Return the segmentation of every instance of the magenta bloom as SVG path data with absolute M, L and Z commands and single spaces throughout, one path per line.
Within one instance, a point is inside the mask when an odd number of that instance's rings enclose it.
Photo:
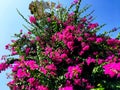
M 97 27 L 98 25 L 98 23 L 93 23 L 95 24 L 90 23 L 88 27 L 88 29 L 93 29 Z
M 40 69 L 40 73 L 41 72 L 46 75 L 47 74 L 47 70 L 43 67 L 40 67 L 39 71 Z
M 39 41 L 40 41 L 40 37 L 38 36 L 36 36 L 36 40 Z
M 77 85 L 81 85 L 81 80 L 79 79 L 74 79 L 74 84 Z
M 103 66 L 104 70 L 104 74 L 108 75 L 112 78 L 117 75 L 117 77 L 120 77 L 120 72 L 119 74 L 120 68 L 120 62 L 118 63 L 112 62 L 114 63 L 110 63 Z
M 48 87 L 41 85 L 42 86 L 38 86 L 37 90 L 49 90 Z
M 26 55 L 28 55 L 30 51 L 30 48 L 28 46 L 25 50 Z
M 55 65 L 53 64 L 49 64 L 51 65 L 47 65 L 46 68 L 47 69 L 51 71 L 56 71 L 57 69 Z
M 89 50 L 90 46 L 89 48 L 89 45 L 85 45 L 87 46 L 83 47 L 83 51 Z
M 96 43 L 100 43 L 104 40 L 102 38 L 96 38 Z
M 80 0 L 75 0 L 71 3 L 73 4 L 77 4 L 79 1 Z
M 51 18 L 49 16 L 47 19 L 48 22 L 51 22 Z
M 71 86 L 68 86 L 64 87 L 58 89 L 60 90 L 73 90 L 73 87 Z
M 1 72 L 1 71 L 6 70 L 4 69 L 8 68 L 9 65 L 5 63 L 0 63 L 0 74 Z
M 35 79 L 36 78 L 30 78 L 27 80 L 30 84 L 31 85 L 34 83 Z
M 36 64 L 36 62 L 32 60 L 28 60 L 30 61 L 26 61 L 25 64 L 26 66 L 30 67 L 31 70 L 34 70 L 39 68 L 38 64 Z
M 30 74 L 25 72 L 27 71 L 24 69 L 25 70 L 21 69 L 18 69 L 17 73 L 17 77 L 20 78 L 26 77 L 30 76 Z
M 34 16 L 30 16 L 29 18 L 30 22 L 35 24 L 36 22 L 36 18 Z
M 74 47 L 73 48 L 74 42 L 72 41 L 70 41 L 67 43 L 67 47 L 72 51 Z
M 14 72 L 18 70 L 19 68 L 21 63 L 15 62 L 13 66 L 12 67 L 12 71 Z
M 9 49 L 10 45 L 11 44 L 7 44 L 6 46 L 5 44 L 5 49 Z
M 12 55 L 16 55 L 18 53 L 16 51 L 12 51 Z
M 62 55 L 61 53 L 61 58 L 63 59 L 67 58 L 67 54 L 63 53 Z
M 81 37 L 76 38 L 79 40 L 77 41 L 82 41 L 84 39 Z
M 51 52 L 52 52 L 52 48 L 50 47 L 46 47 L 45 50 L 44 54 L 47 55 Z
M 15 84 L 15 80 L 13 80 L 9 82 L 8 81 L 7 85 L 10 86 Z
M 86 62 L 88 66 L 92 63 L 95 63 L 96 62 L 94 58 L 88 57 L 86 60 Z
M 68 78 L 72 79 L 73 77 L 78 78 L 78 75 L 81 74 L 82 70 L 78 65 L 74 66 L 70 66 L 68 67 L 68 71 L 65 75 L 67 79 Z

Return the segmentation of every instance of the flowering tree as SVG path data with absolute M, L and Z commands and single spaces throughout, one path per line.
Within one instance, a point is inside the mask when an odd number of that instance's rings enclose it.
M 30 4 L 29 8 L 31 12 L 32 16 L 30 16 L 28 21 L 18 10 L 18 12 L 25 20 L 30 26 L 29 28 L 25 26 L 28 32 L 24 34 L 21 29 L 20 34 L 15 34 L 16 40 L 12 40 L 12 43 L 5 46 L 12 54 L 1 57 L 5 61 L 0 64 L 0 72 L 4 70 L 9 67 L 13 71 L 9 76 L 13 78 L 8 84 L 11 90 L 119 90 L 120 88 L 120 42 L 119 37 L 111 38 L 108 34 L 118 29 L 113 29 L 108 32 L 100 34 L 95 34 L 105 25 L 98 25 L 98 23 L 93 23 L 93 18 L 90 13 L 84 16 L 81 14 L 89 8 L 89 6 L 86 6 L 82 9 L 80 9 L 80 4 L 81 0 L 74 0 L 70 7 L 68 9 L 64 8 L 61 4 L 55 5 L 54 1 L 50 3 L 42 1 L 35 1 Z

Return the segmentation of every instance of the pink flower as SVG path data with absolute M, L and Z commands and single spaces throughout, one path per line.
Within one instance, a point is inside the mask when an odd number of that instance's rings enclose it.
M 98 25 L 98 23 L 93 23 L 95 24 L 90 23 L 88 27 L 88 29 L 93 29 L 97 27 Z
M 82 50 L 85 51 L 89 50 L 90 46 L 89 48 L 89 45 L 86 45 L 85 48 L 84 46 Z
M 55 65 L 53 64 L 49 64 L 51 65 L 47 65 L 46 68 L 47 69 L 51 71 L 56 71 L 57 69 Z
M 25 50 L 26 55 L 28 55 L 30 51 L 30 48 L 28 46 Z
M 95 41 L 95 37 L 90 37 L 86 40 L 91 41 Z
M 66 84 L 64 85 L 69 86 L 71 85 L 71 81 L 70 80 L 66 80 Z
M 26 81 L 30 83 L 31 86 L 34 82 L 35 80 L 35 78 L 34 77 L 30 78 Z
M 38 64 L 36 64 L 36 62 L 32 60 L 28 60 L 30 61 L 25 61 L 25 64 L 28 68 L 29 66 L 31 70 L 34 70 L 39 68 Z
M 10 45 L 11 44 L 7 44 L 6 46 L 5 44 L 5 49 L 9 49 Z
M 36 40 L 39 41 L 40 41 L 40 37 L 38 36 L 36 36 Z
M 37 90 L 49 90 L 48 87 L 41 85 L 37 87 Z
M 61 53 L 61 58 L 63 59 L 67 58 L 67 54 L 63 53 L 62 55 Z
M 74 84 L 77 85 L 81 85 L 81 80 L 79 79 L 74 79 Z
M 88 80 L 84 78 L 82 78 L 82 82 L 85 82 L 83 83 L 88 82 Z
M 10 86 L 15 84 L 15 80 L 13 80 L 7 83 L 9 84 L 6 85 Z
M 73 4 L 77 4 L 79 1 L 80 0 L 75 0 L 71 3 Z
M 35 24 L 36 22 L 36 18 L 34 16 L 30 16 L 29 18 L 30 22 Z
M 17 41 L 15 40 L 11 40 L 11 42 L 15 43 Z
M 120 78 L 120 73 L 118 73 L 117 76 L 117 78 Z
M 73 35 L 69 33 L 67 37 L 66 35 L 66 39 L 69 41 L 73 40 L 74 39 Z
M 106 74 L 110 76 L 112 79 L 116 74 L 118 78 L 119 76 L 120 72 L 119 74 L 120 68 L 120 63 L 118 63 L 112 62 L 114 63 L 110 63 L 103 66 L 104 70 L 104 74 Z
M 30 40 L 30 41 L 32 44 L 35 43 L 35 40 Z
M 83 41 L 81 44 L 82 47 L 85 47 L 86 45 L 85 41 L 84 43 Z
M 84 51 L 80 51 L 79 54 L 80 56 L 84 54 Z
M 44 54 L 47 55 L 51 52 L 52 52 L 52 48 L 50 47 L 46 47 L 45 50 Z
M 18 78 L 29 77 L 30 75 L 31 74 L 27 73 L 25 69 L 20 68 L 19 70 L 18 68 L 17 75 Z
M 89 36 L 90 38 L 90 34 L 88 33 L 84 33 L 84 36 L 88 38 Z
M 115 43 L 115 39 L 108 39 L 107 42 L 108 45 L 113 45 Z
M 47 70 L 43 67 L 40 67 L 39 71 L 40 69 L 40 73 L 41 72 L 46 75 L 47 74 Z
M 71 29 L 71 31 L 75 30 L 75 26 L 69 25 L 66 27 L 67 32 L 68 31 L 70 31 Z
M 68 71 L 65 75 L 67 79 L 68 78 L 72 79 L 73 77 L 78 78 L 78 75 L 81 74 L 82 70 L 78 65 L 74 66 L 70 66 L 68 67 Z
M 6 60 L 7 59 L 7 55 L 2 55 L 1 60 Z
M 6 70 L 4 69 L 8 68 L 9 65 L 6 63 L 0 63 L 0 74 L 1 72 L 1 71 Z
M 86 18 L 82 18 L 81 20 L 82 22 L 86 22 L 88 20 Z
M 90 57 L 89 56 L 86 60 L 87 65 L 89 66 L 91 63 L 95 63 L 95 59 Z
M 51 76 L 56 76 L 56 73 L 52 71 L 50 73 Z
M 103 63 L 105 61 L 101 59 L 97 59 L 99 60 L 97 61 L 99 65 Z
M 62 61 L 62 59 L 59 51 L 53 51 L 55 52 L 51 52 L 49 57 L 52 58 L 53 61 L 57 64 L 61 63 Z
M 72 63 L 72 59 L 68 58 L 66 60 L 67 65 L 68 64 Z
M 12 51 L 12 55 L 16 55 L 17 53 L 17 51 Z
M 13 73 L 14 72 L 18 70 L 19 66 L 19 64 L 15 64 L 12 68 Z
M 28 32 L 29 35 L 33 33 L 29 31 Z
M 104 40 L 101 38 L 97 38 L 96 41 L 96 43 L 100 43 Z
M 73 41 L 69 41 L 67 44 L 67 46 L 72 52 L 74 43 Z
M 48 22 L 51 22 L 51 18 L 49 16 L 47 19 Z
M 81 37 L 76 38 L 79 40 L 77 41 L 82 41 L 84 39 Z
M 95 87 L 91 85 L 92 84 L 87 83 L 86 90 L 91 90 L 91 89 Z
M 59 90 L 73 90 L 73 86 L 67 86 L 65 87 L 59 88 Z

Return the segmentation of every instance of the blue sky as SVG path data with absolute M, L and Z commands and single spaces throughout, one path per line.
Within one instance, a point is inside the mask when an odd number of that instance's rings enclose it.
M 20 29 L 23 29 L 23 31 L 25 30 L 22 24 L 26 24 L 23 19 L 19 16 L 16 10 L 16 7 L 27 19 L 30 14 L 28 8 L 29 3 L 33 0 L 0 0 L 0 58 L 3 55 L 9 53 L 4 48 L 5 45 L 10 42 L 11 39 L 15 39 L 14 38 L 10 37 L 14 35 L 14 33 L 18 33 Z M 84 4 L 89 4 L 93 6 L 89 9 L 91 10 L 95 10 L 94 15 L 96 18 L 97 19 L 93 22 L 97 22 L 101 24 L 108 24 L 101 30 L 109 30 L 115 27 L 116 27 L 120 26 L 120 4 L 119 6 L 120 0 L 82 0 L 82 6 L 86 5 Z M 2 72 L 0 75 L 0 81 L 1 79 L 0 86 L 0 90 L 9 90 L 9 89 L 6 84 L 9 80 L 10 79 L 6 79 L 6 73 L 10 72 L 10 70 L 7 70 L 7 72 Z M 62 4 L 67 5 L 71 4 L 72 0 L 59 0 Z M 111 35 L 113 37 L 115 37 L 119 31 Z M 57 2 L 58 0 L 50 0 Z

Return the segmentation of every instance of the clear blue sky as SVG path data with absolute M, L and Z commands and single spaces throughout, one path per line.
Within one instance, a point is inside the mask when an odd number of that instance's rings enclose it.
M 14 33 L 18 33 L 20 29 L 24 29 L 22 25 L 22 24 L 26 24 L 23 19 L 19 16 L 16 10 L 17 7 L 21 13 L 26 17 L 28 18 L 29 12 L 28 7 L 29 3 L 33 0 L 0 0 L 0 58 L 3 55 L 8 53 L 4 48 L 5 45 L 10 42 L 11 39 L 14 39 L 10 36 L 13 36 Z M 82 6 L 86 4 L 91 4 L 92 6 L 93 7 L 89 10 L 95 10 L 94 17 L 95 15 L 96 19 L 94 22 L 99 22 L 97 23 L 104 24 L 102 23 L 108 24 L 102 29 L 105 30 L 109 30 L 115 27 L 116 27 L 120 26 L 120 4 L 119 6 L 120 0 L 82 0 Z M 9 90 L 9 89 L 6 84 L 6 83 L 10 80 L 6 79 L 6 73 L 10 72 L 10 70 L 7 70 L 7 72 L 2 72 L 0 75 L 0 90 Z M 72 0 L 59 0 L 62 4 L 66 5 L 71 4 Z M 117 32 L 113 34 L 112 33 L 112 37 L 114 37 L 116 36 L 118 32 Z M 58 0 L 51 0 L 57 2 Z

